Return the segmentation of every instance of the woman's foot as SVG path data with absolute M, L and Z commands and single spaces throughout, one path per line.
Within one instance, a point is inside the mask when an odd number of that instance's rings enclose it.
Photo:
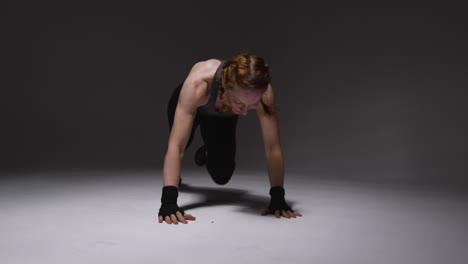
M 207 156 L 206 146 L 204 145 L 203 145 L 196 151 L 195 156 L 195 162 L 198 166 L 202 166 L 206 164 Z

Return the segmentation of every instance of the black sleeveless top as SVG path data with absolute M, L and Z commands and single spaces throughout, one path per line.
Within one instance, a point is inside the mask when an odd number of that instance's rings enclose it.
M 220 84 L 220 77 L 222 66 L 224 65 L 225 61 L 221 61 L 221 63 L 216 72 L 212 81 L 212 83 L 210 89 L 210 97 L 208 102 L 204 105 L 199 107 L 197 112 L 203 115 L 204 115 L 220 117 L 236 117 L 237 115 L 233 113 L 229 112 L 221 112 L 216 109 L 216 101 Z

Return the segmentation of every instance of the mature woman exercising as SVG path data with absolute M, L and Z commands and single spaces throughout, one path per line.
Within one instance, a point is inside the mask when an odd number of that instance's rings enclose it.
M 160 210 L 158 215 L 160 223 L 165 222 L 169 224 L 187 223 L 187 220 L 195 220 L 194 216 L 186 213 L 177 205 L 178 187 L 181 181 L 181 162 L 185 151 L 191 144 L 196 129 L 199 125 L 204 144 L 197 150 L 195 156 L 195 163 L 200 166 L 205 165 L 214 182 L 220 185 L 226 184 L 232 176 L 235 168 L 236 141 L 235 134 L 239 115 L 246 115 L 249 110 L 255 109 L 257 113 L 261 127 L 269 175 L 271 200 L 267 208 L 262 211 L 262 215 L 273 214 L 277 217 L 294 218 L 302 215 L 290 208 L 285 201 L 284 180 L 284 164 L 280 141 L 277 117 L 275 107 L 272 87 L 270 83 L 270 70 L 263 58 L 249 53 L 242 53 L 234 56 L 227 61 L 214 59 L 198 62 L 192 68 L 184 82 L 174 90 L 168 104 L 168 114 L 170 133 L 167 150 L 164 161 L 163 178 L 163 185 Z

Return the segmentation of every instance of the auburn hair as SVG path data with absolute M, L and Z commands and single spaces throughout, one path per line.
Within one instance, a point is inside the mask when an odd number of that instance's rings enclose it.
M 249 53 L 242 53 L 232 57 L 225 62 L 221 69 L 220 84 L 221 93 L 224 93 L 224 89 L 232 89 L 235 87 L 257 91 L 264 91 L 266 90 L 271 79 L 269 66 L 266 64 L 264 59 L 256 55 Z M 264 111 L 269 115 L 274 115 L 274 105 L 268 105 L 261 101 Z

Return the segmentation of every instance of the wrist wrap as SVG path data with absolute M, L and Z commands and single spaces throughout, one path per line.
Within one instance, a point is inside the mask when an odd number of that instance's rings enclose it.
M 270 203 L 268 207 L 269 212 L 274 214 L 277 210 L 281 212 L 282 210 L 289 211 L 293 211 L 287 204 L 284 197 L 285 197 L 285 191 L 283 187 L 281 186 L 276 186 L 271 188 L 269 193 L 271 197 Z
M 183 216 L 184 215 L 184 211 L 177 205 L 178 191 L 177 187 L 173 186 L 164 186 L 162 190 L 161 203 L 161 207 L 159 211 L 158 216 L 162 216 L 164 218 L 173 214 L 175 215 L 177 211 L 181 212 Z

